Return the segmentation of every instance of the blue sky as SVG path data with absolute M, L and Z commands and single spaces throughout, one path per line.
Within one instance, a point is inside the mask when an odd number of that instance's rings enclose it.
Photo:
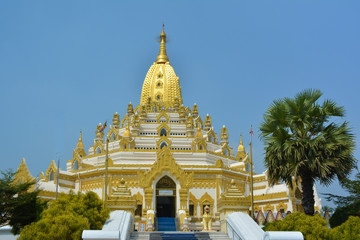
M 346 108 L 346 117 L 339 121 L 349 121 L 356 136 L 356 147 L 355 158 L 359 157 L 360 112 L 359 107 L 360 52 L 359 1 L 299 1 L 271 1 L 0 1 L 0 71 L 1 91 L 0 100 L 2 133 L 0 137 L 1 155 L 1 170 L 9 168 L 16 169 L 24 156 L 33 175 L 38 176 L 40 171 L 45 171 L 58 151 L 63 153 L 61 168 L 65 170 L 65 162 L 72 157 L 72 153 L 82 129 L 85 148 L 89 148 L 95 135 L 96 124 L 107 120 L 111 121 L 113 113 L 118 112 L 121 118 L 125 115 L 128 102 L 138 105 L 143 81 L 147 71 L 156 58 L 159 47 L 157 40 L 163 21 L 169 40 L 167 50 L 170 62 L 179 77 L 185 106 L 192 106 L 197 103 L 201 118 L 210 113 L 216 132 L 220 133 L 221 125 L 226 125 L 229 131 L 231 147 L 237 149 L 241 133 L 248 150 L 250 124 L 254 126 L 253 152 L 256 172 L 263 172 L 264 146 L 258 136 L 263 114 L 274 99 L 292 96 L 306 88 L 319 88 L 324 94 L 324 98 L 330 98 Z M 317 191 L 345 194 L 335 181 L 330 187 L 319 186 Z

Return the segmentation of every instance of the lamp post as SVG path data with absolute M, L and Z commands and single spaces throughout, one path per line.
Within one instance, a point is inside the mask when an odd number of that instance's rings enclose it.
M 57 162 L 57 170 L 56 185 L 56 201 L 58 197 L 59 178 L 59 174 L 60 164 L 60 158 L 62 157 L 62 153 L 61 152 L 57 152 L 56 155 L 58 161 Z
M 251 216 L 254 220 L 254 202 L 253 185 L 253 169 L 252 152 L 252 140 L 250 143 L 250 167 L 251 183 Z
M 107 134 L 106 137 L 106 147 L 105 164 L 105 180 L 104 193 L 105 191 L 104 196 L 104 207 L 106 206 L 107 202 L 107 188 L 108 182 L 107 184 L 108 180 L 107 178 L 108 172 L 108 144 L 109 140 Z
M 253 167 L 252 150 L 252 143 L 253 133 L 252 126 L 251 124 L 251 129 L 249 133 L 250 133 L 251 137 L 250 146 L 250 167 L 251 183 L 251 216 L 254 220 L 254 202 L 253 185 Z

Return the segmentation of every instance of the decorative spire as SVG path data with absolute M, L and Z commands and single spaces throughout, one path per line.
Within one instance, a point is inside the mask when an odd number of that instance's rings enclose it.
M 134 111 L 132 103 L 130 102 L 128 105 L 127 110 L 127 114 L 128 116 L 132 116 L 134 113 Z
M 211 127 L 212 121 L 211 122 L 211 118 L 208 113 L 205 118 L 205 130 L 209 131 Z
M 226 128 L 224 124 L 221 130 L 221 134 L 220 137 L 222 141 L 221 142 L 223 143 L 228 142 L 228 136 L 229 136 L 227 128 Z
M 194 118 L 197 118 L 198 114 L 198 108 L 196 103 L 195 102 L 193 108 L 192 113 Z
M 131 136 L 130 127 L 129 123 L 130 119 L 128 119 L 126 128 L 123 134 L 123 137 L 130 138 Z
M 84 156 L 86 156 L 86 154 L 84 146 L 82 139 L 82 131 L 80 131 L 80 134 L 78 142 L 75 150 L 76 150 L 81 157 Z
M 113 116 L 113 124 L 115 128 L 119 128 L 120 120 L 119 114 L 116 112 Z
M 159 54 L 156 60 L 156 63 L 165 63 L 169 61 L 166 51 L 166 35 L 164 29 L 164 25 L 163 23 L 163 28 L 161 33 L 160 36 L 160 49 Z
M 240 135 L 240 143 L 238 147 L 237 152 L 236 158 L 239 160 L 243 160 L 245 157 L 246 156 L 245 147 L 243 146 L 242 135 Z
M 196 138 L 203 138 L 203 136 L 200 128 L 200 124 L 198 123 L 197 131 L 195 137 Z
M 84 146 L 82 140 L 82 131 L 80 131 L 80 134 L 79 139 L 77 144 L 76 149 L 84 149 Z

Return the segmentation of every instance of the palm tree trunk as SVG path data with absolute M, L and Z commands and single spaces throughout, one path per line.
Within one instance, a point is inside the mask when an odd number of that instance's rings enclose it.
M 314 192 L 313 190 L 314 180 L 311 176 L 311 172 L 309 170 L 305 170 L 302 175 L 302 203 L 303 209 L 305 214 L 310 215 L 314 215 L 314 202 L 315 204 L 314 197 Z

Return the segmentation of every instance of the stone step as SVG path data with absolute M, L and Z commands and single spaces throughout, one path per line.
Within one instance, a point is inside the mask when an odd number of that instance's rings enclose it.
M 157 218 L 158 222 L 157 225 L 158 231 L 176 231 L 175 218 L 165 217 L 159 217 Z
M 184 240 L 230 240 L 230 239 L 228 235 L 222 232 L 177 232 L 173 231 L 163 232 L 157 231 L 159 232 L 133 232 L 130 237 L 130 240 Z

